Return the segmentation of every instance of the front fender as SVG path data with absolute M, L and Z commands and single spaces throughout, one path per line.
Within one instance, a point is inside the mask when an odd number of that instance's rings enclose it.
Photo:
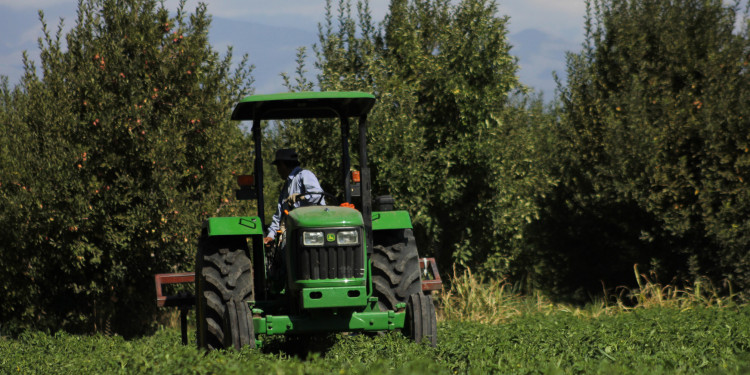
M 240 235 L 244 236 L 263 235 L 263 230 L 260 218 L 256 216 L 248 216 L 244 217 L 218 217 L 210 218 L 204 221 L 203 226 L 204 231 L 209 237 L 214 236 Z

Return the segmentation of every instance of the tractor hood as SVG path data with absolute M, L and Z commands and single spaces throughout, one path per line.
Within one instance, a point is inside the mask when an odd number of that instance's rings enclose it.
M 287 223 L 289 229 L 314 227 L 315 228 L 338 227 L 359 227 L 363 226 L 363 219 L 360 212 L 351 208 L 332 206 L 309 206 L 295 209 L 290 212 L 287 219 Z

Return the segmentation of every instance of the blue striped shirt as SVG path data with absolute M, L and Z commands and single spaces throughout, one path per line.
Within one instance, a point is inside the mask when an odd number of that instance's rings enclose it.
M 322 193 L 323 191 L 316 176 L 310 171 L 297 166 L 292 171 L 289 175 L 280 193 L 276 212 L 273 216 L 271 224 L 270 224 L 267 237 L 275 238 L 276 234 L 280 227 L 280 223 L 284 210 L 291 210 L 287 203 L 285 202 L 286 198 L 294 194 L 305 194 L 305 200 L 294 203 L 292 208 L 297 208 L 302 206 L 317 205 L 325 205 L 325 201 L 322 194 L 307 194 L 310 193 Z

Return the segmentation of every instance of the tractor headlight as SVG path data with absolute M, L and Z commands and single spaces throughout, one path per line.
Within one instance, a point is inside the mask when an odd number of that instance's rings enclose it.
M 324 233 L 321 231 L 304 231 L 303 234 L 303 245 L 308 246 L 322 246 L 324 243 Z
M 354 230 L 347 230 L 345 231 L 339 231 L 337 234 L 337 245 L 354 245 L 358 244 L 358 231 Z

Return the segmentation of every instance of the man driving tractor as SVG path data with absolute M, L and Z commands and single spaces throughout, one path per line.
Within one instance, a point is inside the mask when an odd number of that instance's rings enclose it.
M 420 260 L 409 213 L 378 205 L 374 212 L 367 155 L 367 115 L 375 103 L 375 95 L 361 92 L 295 92 L 244 97 L 232 113 L 232 120 L 252 120 L 253 147 L 255 156 L 253 175 L 242 179 L 236 198 L 256 200 L 257 215 L 234 217 L 211 217 L 204 222 L 196 256 L 195 274 L 197 337 L 199 348 L 214 349 L 256 347 L 262 344 L 261 337 L 280 335 L 307 336 L 330 332 L 382 332 L 399 330 L 415 342 L 427 341 L 432 346 L 437 345 L 437 327 L 435 309 L 429 293 L 432 284 L 423 282 L 421 269 L 427 267 L 427 259 Z M 324 207 L 323 190 L 313 173 L 300 167 L 297 153 L 291 149 L 277 149 L 273 162 L 284 185 L 279 195 L 275 212 L 268 228 L 264 230 L 263 138 L 261 122 L 287 119 L 338 119 L 340 128 L 341 163 L 337 186 L 342 190 L 341 205 Z M 360 171 L 352 171 L 352 150 Z M 352 133 L 350 118 L 356 118 L 356 132 Z M 437 276 L 437 269 L 432 260 L 432 272 Z M 354 138 L 358 147 L 350 147 Z
M 325 201 L 323 197 L 323 191 L 316 176 L 311 171 L 301 168 L 297 153 L 294 149 L 279 149 L 276 153 L 275 160 L 271 163 L 276 166 L 279 177 L 286 181 L 281 190 L 277 205 L 276 211 L 272 218 L 267 235 L 264 239 L 265 246 L 270 246 L 275 238 L 277 233 L 280 229 L 280 225 L 282 214 L 286 211 L 303 206 L 316 205 L 325 205 Z

